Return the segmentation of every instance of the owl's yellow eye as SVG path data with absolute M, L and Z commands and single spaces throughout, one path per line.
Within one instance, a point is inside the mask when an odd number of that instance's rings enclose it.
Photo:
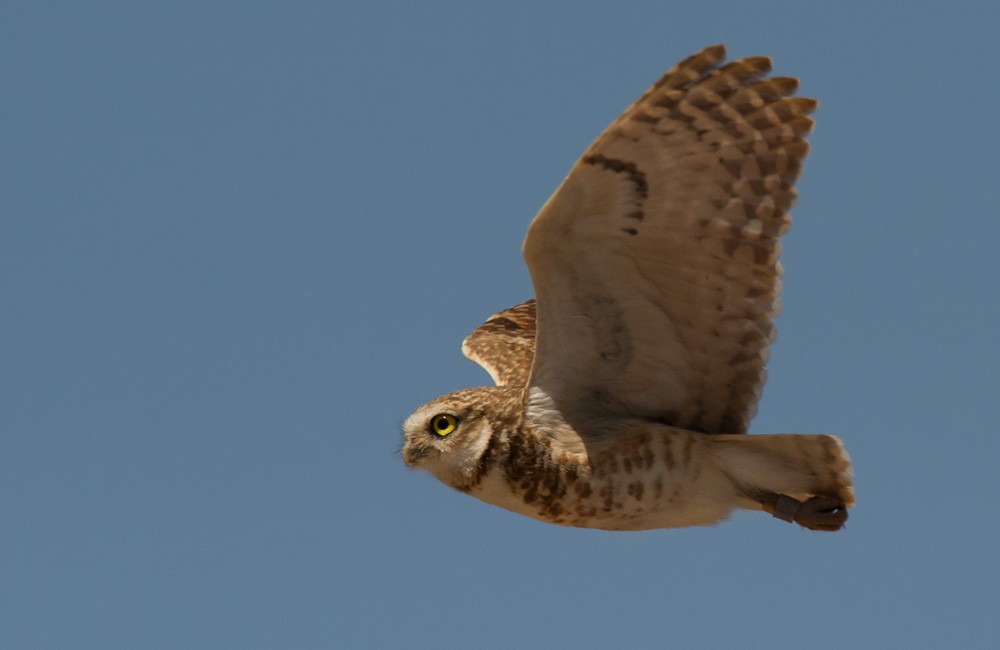
M 439 436 L 444 437 L 451 433 L 456 429 L 458 421 L 456 417 L 450 414 L 443 413 L 434 416 L 431 420 L 430 427 L 432 432 Z

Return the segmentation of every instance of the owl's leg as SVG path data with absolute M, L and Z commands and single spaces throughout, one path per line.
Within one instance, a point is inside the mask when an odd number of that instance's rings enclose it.
M 796 523 L 810 530 L 833 531 L 839 530 L 844 524 L 848 515 L 846 506 L 835 498 L 827 496 L 814 496 L 803 502 L 786 495 L 766 492 L 761 495 L 760 501 L 763 510 L 782 520 Z

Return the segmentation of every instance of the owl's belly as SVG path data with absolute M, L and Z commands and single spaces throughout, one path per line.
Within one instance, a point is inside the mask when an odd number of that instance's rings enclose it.
M 545 522 L 569 526 L 615 530 L 636 530 L 712 524 L 726 518 L 735 505 L 733 483 L 705 457 L 696 433 L 652 425 L 652 435 L 638 436 L 635 445 L 615 445 L 614 451 L 590 455 L 554 453 L 548 463 L 525 468 L 516 468 L 499 464 L 492 467 L 470 493 L 483 501 Z

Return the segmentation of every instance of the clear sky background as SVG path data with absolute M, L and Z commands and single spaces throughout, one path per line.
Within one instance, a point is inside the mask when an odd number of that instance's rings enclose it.
M 1000 648 L 1000 510 L 997 506 L 1000 284 L 998 187 L 1000 14 L 997 2 L 658 2 L 171 2 L 4 3 L 0 9 L 0 573 L 0 648 L 660 647 L 839 648 Z M 619 112 L 678 59 L 718 41 L 734 56 L 771 54 L 777 74 L 801 77 L 803 94 L 822 100 L 792 228 L 785 241 L 785 305 L 755 432 L 827 432 L 842 436 L 855 461 L 858 503 L 844 532 L 820 535 L 750 512 L 712 528 L 613 533 L 548 526 L 480 503 L 402 466 L 399 424 L 415 407 L 444 392 L 490 381 L 458 350 L 462 337 L 490 314 L 531 295 L 519 247 L 529 221 L 583 150 Z

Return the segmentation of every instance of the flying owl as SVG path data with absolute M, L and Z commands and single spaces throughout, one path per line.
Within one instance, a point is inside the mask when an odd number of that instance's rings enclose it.
M 491 317 L 463 341 L 463 354 L 487 370 L 497 385 L 457 391 L 422 406 L 404 422 L 403 460 L 409 467 L 426 470 L 451 487 L 508 510 L 553 524 L 613 530 L 631 530 L 715 524 L 738 508 L 760 510 L 813 530 L 840 530 L 854 501 L 850 461 L 841 441 L 831 435 L 746 435 L 765 381 L 769 344 L 774 340 L 780 288 L 779 237 L 789 228 L 796 181 L 807 153 L 816 100 L 794 97 L 796 78 L 767 77 L 772 60 L 755 56 L 724 64 L 725 48 L 717 44 L 689 57 L 670 70 L 596 139 L 531 223 L 523 247 L 536 297 Z

